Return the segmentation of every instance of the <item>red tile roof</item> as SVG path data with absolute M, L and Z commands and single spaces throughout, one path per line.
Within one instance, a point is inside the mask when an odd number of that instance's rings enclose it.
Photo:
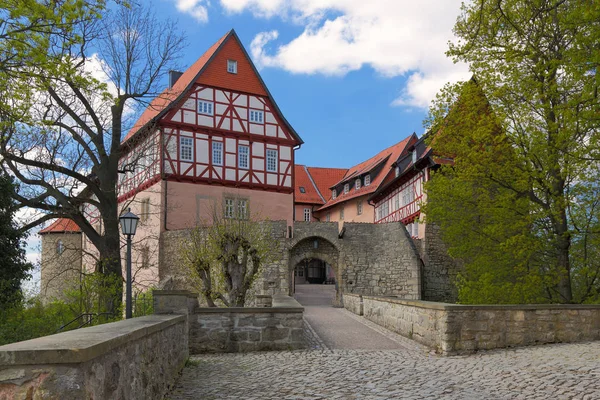
M 81 232 L 81 230 L 75 222 L 70 219 L 64 218 L 59 218 L 50 225 L 44 229 L 39 231 L 39 234 L 52 233 L 67 233 L 65 232 L 76 233 Z
M 330 198 L 331 194 L 329 188 L 332 184 L 338 181 L 347 171 L 347 169 L 329 168 L 307 167 L 303 165 L 295 165 L 295 203 L 323 204 Z M 300 187 L 304 188 L 304 193 L 300 192 Z
M 181 75 L 172 88 L 167 88 L 158 96 L 153 100 L 130 130 L 124 140 L 128 139 L 147 123 L 155 117 L 181 95 L 195 79 L 223 42 L 231 33 L 231 30 L 221 38 L 214 44 L 190 67 Z
M 303 144 L 302 139 L 283 115 L 243 46 L 233 28 L 214 44 L 190 67 L 181 75 L 172 88 L 166 89 L 150 103 L 125 137 L 123 143 L 154 119 L 160 117 L 174 105 L 181 101 L 194 83 L 197 83 L 261 95 L 268 97 L 277 112 L 298 144 Z M 238 59 L 238 73 L 235 78 L 224 71 L 228 58 Z
M 336 199 L 329 200 L 319 211 L 351 199 L 375 192 L 380 186 L 391 170 L 392 165 L 399 157 L 416 140 L 416 136 L 412 135 L 392 146 L 385 149 L 369 159 L 349 169 L 342 179 L 330 187 L 331 188 L 346 182 L 350 183 L 350 189 L 348 193 L 338 193 Z M 354 189 L 354 178 L 371 171 L 382 163 L 384 164 L 379 174 L 371 177 L 371 182 L 369 186 L 361 186 L 359 190 Z

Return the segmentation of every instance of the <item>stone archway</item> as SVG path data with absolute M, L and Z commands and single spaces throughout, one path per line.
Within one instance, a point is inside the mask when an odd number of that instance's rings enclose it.
M 340 253 L 338 248 L 327 239 L 319 236 L 311 236 L 299 240 L 289 251 L 288 279 L 289 285 L 289 295 L 292 296 L 294 291 L 294 284 L 295 280 L 294 271 L 297 265 L 307 260 L 320 260 L 330 265 L 334 272 L 335 276 L 335 282 L 336 292 L 334 304 L 338 306 L 341 302 L 341 291 L 340 293 L 342 275 L 339 266 L 339 257 Z

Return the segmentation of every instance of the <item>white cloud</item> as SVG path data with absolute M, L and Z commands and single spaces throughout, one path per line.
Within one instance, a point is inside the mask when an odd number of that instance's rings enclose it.
M 187 14 L 191 16 L 198 21 L 205 24 L 208 20 L 208 12 L 207 7 L 204 0 L 172 0 L 175 4 L 178 11 Z
M 408 76 L 406 87 L 401 88 L 399 97 L 393 101 L 392 105 L 425 108 L 446 82 L 470 78 L 467 65 L 453 63 L 445 55 L 448 41 L 453 39 L 452 29 L 459 12 L 461 0 L 410 0 L 374 0 L 367 2 L 363 0 L 220 0 L 223 7 L 230 12 L 242 12 L 247 10 L 257 17 L 270 17 L 277 16 L 285 20 L 289 18 L 306 26 L 301 34 L 287 43 L 278 45 L 270 51 L 268 47 L 278 39 L 278 31 L 260 32 L 252 41 L 251 54 L 259 66 L 281 68 L 293 73 L 335 75 L 341 75 L 369 66 L 385 77 Z

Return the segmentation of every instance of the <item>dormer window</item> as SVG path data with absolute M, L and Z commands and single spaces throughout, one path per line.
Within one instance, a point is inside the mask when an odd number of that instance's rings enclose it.
M 349 183 L 346 183 L 344 186 L 344 194 L 348 193 L 349 191 Z
M 237 61 L 233 60 L 227 60 L 227 72 L 233 74 L 237 74 Z
M 411 156 L 412 154 L 412 163 L 415 164 L 417 160 L 417 151 L 415 150 L 413 150 Z
M 369 186 L 371 182 L 371 180 L 370 175 L 366 175 L 364 179 L 364 186 Z
M 332 199 L 336 199 L 337 195 L 337 193 L 336 189 L 333 189 L 332 192 Z
M 359 178 L 355 180 L 355 190 L 356 190 L 360 189 L 361 185 L 361 179 Z
M 306 193 L 306 191 L 304 187 L 299 187 L 300 194 L 301 193 Z
M 400 168 L 401 167 L 397 166 L 395 168 L 395 177 L 398 177 L 400 174 Z

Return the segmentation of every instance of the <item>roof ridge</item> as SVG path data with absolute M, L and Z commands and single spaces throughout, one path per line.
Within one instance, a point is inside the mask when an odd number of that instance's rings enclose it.
M 323 202 L 326 203 L 326 201 L 322 195 L 319 189 L 313 179 L 313 178 L 308 170 L 308 167 L 304 166 L 303 166 L 307 175 L 313 186 L 316 189 L 317 193 Z

